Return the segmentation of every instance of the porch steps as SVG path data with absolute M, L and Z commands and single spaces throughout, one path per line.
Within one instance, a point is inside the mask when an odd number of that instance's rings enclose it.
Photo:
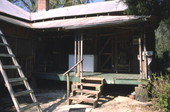
M 72 92 L 70 97 L 69 98 L 69 104 L 73 103 L 71 102 L 73 101 L 77 103 L 85 102 L 86 103 L 92 103 L 94 108 L 96 108 L 98 103 L 98 101 L 100 97 L 103 85 L 104 79 L 105 78 L 93 78 L 87 77 L 83 77 L 79 80 L 81 80 L 81 82 L 74 82 L 72 85 Z

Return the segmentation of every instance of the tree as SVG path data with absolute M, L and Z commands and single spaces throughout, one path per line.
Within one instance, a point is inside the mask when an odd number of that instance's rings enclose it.
M 92 0 L 50 0 L 50 9 L 58 8 L 63 7 L 76 5 L 90 3 L 95 2 Z
M 170 24 L 170 0 L 122 0 L 127 4 L 128 8 L 125 13 L 127 14 L 138 15 L 153 15 L 157 16 L 158 19 L 160 23 L 158 27 L 155 31 L 156 42 L 156 50 L 158 57 L 159 62 L 162 62 L 162 67 L 160 68 L 164 68 L 166 66 L 164 65 L 169 65 L 167 59 L 170 59 L 169 56 L 170 58 L 170 26 L 169 28 Z
M 162 63 L 162 65 L 159 64 L 159 69 L 162 69 L 160 70 L 164 72 L 165 71 L 166 71 L 167 68 L 170 67 L 170 18 L 168 19 L 166 19 L 161 21 L 159 26 L 155 31 L 156 46 L 157 58 L 158 58 L 160 63 Z
M 49 6 L 50 9 L 58 8 L 63 7 L 76 5 L 90 3 L 95 2 L 92 0 L 48 0 L 50 1 Z M 33 12 L 37 11 L 37 5 L 38 7 L 37 0 L 7 0 L 14 4 L 20 7 L 29 12 Z
M 14 4 L 20 7 L 29 12 L 35 12 L 37 9 L 37 0 L 7 0 Z
M 165 16 L 168 15 L 164 13 L 167 13 L 169 6 L 169 2 L 170 0 L 124 0 L 128 7 L 127 11 L 126 9 L 126 14 L 139 15 L 154 15 L 159 16 L 163 17 L 161 16 Z

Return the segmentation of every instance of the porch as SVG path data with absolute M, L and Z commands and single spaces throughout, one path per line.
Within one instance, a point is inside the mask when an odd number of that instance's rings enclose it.
M 139 83 L 140 74 L 133 74 L 117 73 L 110 73 L 94 72 L 83 72 L 83 77 L 87 77 L 100 78 L 104 78 L 105 80 L 104 84 L 112 84 L 129 85 L 138 85 Z M 62 75 L 65 72 L 38 72 L 34 73 L 35 77 L 38 78 L 53 80 L 63 81 L 67 81 L 67 77 Z M 76 77 L 74 74 L 74 72 L 70 72 L 70 81 L 73 82 L 79 82 L 80 78 L 81 77 Z

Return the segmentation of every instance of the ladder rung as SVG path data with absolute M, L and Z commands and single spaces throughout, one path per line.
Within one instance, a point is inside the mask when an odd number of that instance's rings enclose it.
M 4 65 L 3 68 L 6 69 L 15 69 L 22 68 L 20 66 L 10 65 Z
M 22 111 L 20 112 L 24 112 L 24 111 L 29 109 L 35 106 L 38 106 L 40 104 L 38 102 L 34 102 L 36 103 L 29 104 L 26 106 L 20 109 Z
M 9 44 L 0 43 L 0 46 L 9 46 Z
M 15 55 L 9 54 L 0 54 L 0 57 L 15 57 Z
M 25 83 L 23 82 L 14 82 L 10 83 L 12 85 L 10 86 L 15 86 L 22 85 Z
M 10 78 L 9 81 L 10 83 L 15 82 L 26 80 L 28 79 L 25 77 L 23 78 Z
M 27 91 L 23 91 L 15 93 L 14 94 L 15 97 L 25 95 L 32 93 L 33 93 L 33 90 L 25 90 Z
M 0 36 L 4 36 L 4 34 L 0 33 Z

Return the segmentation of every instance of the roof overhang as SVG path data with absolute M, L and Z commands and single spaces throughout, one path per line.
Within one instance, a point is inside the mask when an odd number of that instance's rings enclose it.
M 10 22 L 10 23 L 18 25 L 23 27 L 35 29 L 48 29 L 53 28 L 70 29 L 76 29 L 83 28 L 98 27 L 109 26 L 118 25 L 129 24 L 143 22 L 150 18 L 150 16 L 100 16 L 96 17 L 78 18 L 71 19 L 53 20 L 41 22 L 29 23 L 18 20 L 9 17 L 1 16 L 0 14 L 0 19 L 4 21 Z
M 61 20 L 57 20 L 44 22 L 40 22 L 34 23 L 32 24 L 32 28 L 39 29 L 50 28 L 54 28 L 71 29 L 78 29 L 82 28 L 99 27 L 110 26 L 123 24 L 127 24 L 139 22 L 146 21 L 148 17 L 149 18 L 151 17 L 147 16 L 98 16 L 100 17 L 95 17 L 81 18 L 73 19 Z
M 0 20 L 20 26 L 28 28 L 37 29 L 48 29 L 52 28 L 71 29 L 87 28 L 96 27 L 101 27 L 118 25 L 136 23 L 147 21 L 147 19 L 151 17 L 149 16 L 118 16 L 112 15 L 98 16 L 98 15 L 91 17 L 86 16 L 84 15 L 92 14 L 105 13 L 122 11 L 128 8 L 127 7 L 127 6 L 121 2 L 117 2 L 120 0 L 104 2 L 81 5 L 68 7 L 55 9 L 47 11 L 34 13 L 29 13 L 18 7 L 5 0 L 0 0 Z M 82 16 L 83 14 L 83 17 L 78 18 L 75 16 Z M 56 16 L 57 17 L 61 19 L 59 19 L 55 20 Z M 69 17 L 72 16 L 71 18 L 65 18 L 65 17 Z M 61 18 L 59 17 L 63 17 L 64 18 Z

